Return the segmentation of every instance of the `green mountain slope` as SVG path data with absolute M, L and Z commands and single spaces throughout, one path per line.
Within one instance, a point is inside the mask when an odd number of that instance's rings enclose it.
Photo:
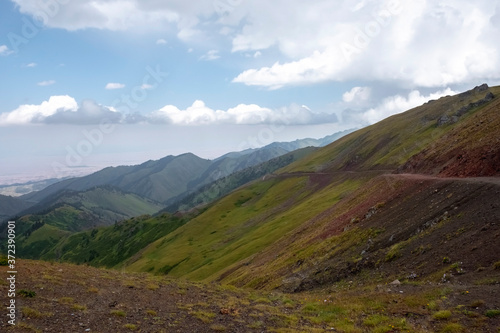
M 155 213 L 163 207 L 157 203 L 130 193 L 126 193 L 110 186 L 96 187 L 83 192 L 63 191 L 44 200 L 40 205 L 32 207 L 25 211 L 22 217 L 16 218 L 16 235 L 18 255 L 28 258 L 39 258 L 44 252 L 49 250 L 63 238 L 75 232 L 103 226 L 112 225 L 116 222 L 136 216 Z M 4 249 L 7 243 L 5 239 L 6 235 L 5 224 L 0 227 L 1 242 L 0 249 Z
M 61 239 L 56 246 L 47 247 L 36 257 L 41 259 L 60 260 L 67 261 L 79 264 L 85 263 L 96 266 L 114 267 L 137 253 L 144 247 L 165 235 L 171 232 L 188 221 L 191 217 L 190 215 L 182 216 L 176 216 L 167 214 L 163 214 L 155 217 L 145 216 L 137 217 L 116 223 L 112 226 L 98 228 L 73 234 Z
M 40 221 L 54 226 L 60 229 L 74 232 L 95 227 L 110 225 L 117 221 L 145 214 L 153 214 L 161 209 L 161 205 L 148 199 L 142 198 L 135 194 L 125 192 L 111 186 L 104 186 L 100 187 L 95 187 L 86 191 L 81 192 L 65 190 L 47 198 L 39 204 L 30 208 L 24 212 L 23 220 L 27 220 L 35 222 Z
M 471 142 L 475 141 L 476 148 L 485 144 L 491 145 L 497 138 L 494 129 L 497 122 L 499 87 L 488 88 L 483 85 L 467 92 L 454 96 L 444 97 L 438 100 L 429 102 L 421 106 L 397 115 L 392 116 L 378 123 L 347 135 L 314 154 L 285 168 L 282 172 L 317 171 L 323 171 L 327 172 L 357 170 L 394 170 L 403 165 L 413 156 L 422 151 L 434 151 L 435 146 L 445 151 L 449 147 L 456 147 L 463 146 L 463 150 L 472 150 Z M 484 99 L 490 92 L 497 96 L 494 100 L 476 107 L 470 108 L 453 122 L 440 125 L 443 116 L 452 116 L 456 114 L 463 108 Z M 450 131 L 454 131 L 464 139 L 459 142 L 451 141 Z M 477 139 L 486 133 L 490 133 L 482 142 Z M 488 125 L 484 119 L 495 118 L 492 124 Z M 438 162 L 442 168 L 447 161 Z M 477 137 L 469 136 L 470 131 L 475 133 Z M 457 156 L 452 153 L 451 158 Z M 436 151 L 437 156 L 441 153 Z
M 419 161 L 419 156 L 443 149 L 466 154 L 485 170 L 493 170 L 487 175 L 498 175 L 497 159 L 485 159 L 471 153 L 479 147 L 498 149 L 497 141 L 500 116 L 500 98 L 484 99 L 491 92 L 497 97 L 500 89 L 481 86 L 466 93 L 434 101 L 351 134 L 284 168 L 271 178 L 240 188 L 213 204 L 206 211 L 178 229 L 153 243 L 127 262 L 128 269 L 136 271 L 153 271 L 198 280 L 214 280 L 250 287 L 302 290 L 356 277 L 362 278 L 365 271 L 378 272 L 378 276 L 400 278 L 415 276 L 436 281 L 460 267 L 468 272 L 475 272 L 476 266 L 493 267 L 500 244 L 494 241 L 500 231 L 495 222 L 500 216 L 497 194 L 500 190 L 499 178 L 462 180 L 453 178 L 445 180 L 431 176 L 444 172 L 456 158 L 431 161 L 425 170 L 414 167 L 413 172 L 432 170 L 426 175 L 398 175 L 409 162 Z M 481 271 L 484 276 L 495 277 L 495 269 L 489 268 Z M 492 234 L 482 236 L 476 232 L 477 228 L 491 229 Z M 460 279 L 474 279 L 481 274 L 458 274 Z M 453 122 L 442 123 L 448 114 L 457 115 Z M 442 257 L 453 259 L 453 265 L 442 265 Z M 476 127 L 474 139 L 469 139 L 468 131 Z M 480 126 L 479 119 L 488 119 L 490 125 Z M 411 264 L 415 256 L 420 256 L 418 264 Z M 468 176 L 485 175 L 471 171 Z M 488 207 L 492 210 L 486 215 L 482 213 Z M 473 244 L 468 240 L 472 237 L 478 238 Z M 462 250 L 478 251 L 472 255 Z M 463 248 L 463 242 L 472 245 Z M 456 140 L 458 134 L 464 140 Z
M 0 195 L 0 221 L 16 215 L 25 209 L 29 208 L 30 204 L 21 199 L 9 196 Z

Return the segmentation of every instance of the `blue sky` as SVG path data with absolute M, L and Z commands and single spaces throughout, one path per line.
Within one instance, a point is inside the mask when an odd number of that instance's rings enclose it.
M 282 141 L 308 137 L 321 137 L 348 128 L 364 126 L 421 104 L 428 100 L 468 89 L 484 82 L 493 85 L 500 83 L 500 52 L 497 37 L 500 32 L 500 2 L 488 0 L 469 2 L 462 0 L 433 1 L 365 0 L 260 1 L 236 0 L 161 1 L 155 0 L 44 0 L 7 0 L 0 2 L 0 152 L 4 160 L 0 168 L 0 183 L 23 179 L 56 177 L 87 172 L 109 165 L 131 164 L 190 151 L 206 158 L 213 158 L 228 151 L 265 145 L 272 141 Z

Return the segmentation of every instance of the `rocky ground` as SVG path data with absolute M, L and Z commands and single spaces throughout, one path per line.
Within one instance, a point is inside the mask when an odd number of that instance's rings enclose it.
M 0 287 L 0 301 L 4 313 L 0 327 L 2 332 L 226 332 L 473 332 L 500 332 L 500 284 L 475 285 L 469 286 L 461 284 L 423 284 L 394 281 L 377 285 L 361 284 L 358 280 L 339 283 L 332 286 L 327 290 L 289 294 L 273 292 L 265 293 L 225 286 L 187 282 L 146 274 L 133 274 L 110 270 L 103 270 L 90 267 L 36 261 L 22 260 L 18 263 L 16 307 L 17 311 L 16 326 L 7 324 L 8 286 L 4 278 Z M 1 275 L 7 276 L 5 266 Z

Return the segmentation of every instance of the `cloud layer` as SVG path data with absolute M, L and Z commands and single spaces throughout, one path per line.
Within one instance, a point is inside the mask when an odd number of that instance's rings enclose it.
M 266 65 L 245 69 L 232 82 L 277 89 L 285 86 L 310 84 L 327 81 L 363 80 L 368 81 L 396 81 L 411 87 L 444 87 L 453 84 L 500 78 L 500 44 L 496 41 L 500 31 L 500 4 L 490 0 L 459 0 L 425 1 L 384 0 L 380 1 L 358 0 L 335 1 L 327 0 L 226 1 L 198 0 L 195 5 L 185 1 L 129 0 L 117 1 L 97 0 L 53 1 L 57 6 L 44 7 L 42 2 L 27 0 L 13 0 L 22 12 L 42 19 L 46 26 L 74 30 L 90 28 L 117 30 L 135 29 L 140 31 L 154 29 L 175 30 L 177 37 L 183 41 L 204 40 L 203 36 L 216 35 L 231 43 L 233 52 L 248 52 L 252 54 L 273 48 L 278 49 L 282 58 Z M 211 51 L 202 58 L 210 61 L 220 56 L 215 51 Z M 0 46 L 0 55 L 9 51 L 4 46 Z
M 44 124 L 98 124 L 102 122 L 113 123 L 134 124 L 139 123 L 162 124 L 185 126 L 197 126 L 226 124 L 245 125 L 277 124 L 284 125 L 304 125 L 330 123 L 334 123 L 338 121 L 336 114 L 315 113 L 305 106 L 292 105 L 278 109 L 265 108 L 254 104 L 250 105 L 241 104 L 227 110 L 214 110 L 205 105 L 203 101 L 197 100 L 188 108 L 182 110 L 173 105 L 167 105 L 159 110 L 146 114 L 124 114 L 117 112 L 114 108 L 101 105 L 91 100 L 85 100 L 79 105 L 73 97 L 66 96 L 54 96 L 38 105 L 22 105 L 11 112 L 0 114 L 0 126 L 13 125 Z

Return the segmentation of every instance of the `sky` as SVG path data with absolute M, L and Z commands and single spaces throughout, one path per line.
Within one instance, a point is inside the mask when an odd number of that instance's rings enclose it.
M 500 0 L 453 0 L 437 1 L 415 0 L 265 0 L 1 0 L 0 8 L 0 184 L 88 173 L 107 166 L 136 164 L 152 159 L 192 152 L 203 158 L 215 158 L 227 152 L 260 147 L 275 141 L 290 141 L 307 137 L 318 138 L 350 128 L 359 128 L 420 105 L 429 100 L 467 90 L 483 83 L 500 85 Z

